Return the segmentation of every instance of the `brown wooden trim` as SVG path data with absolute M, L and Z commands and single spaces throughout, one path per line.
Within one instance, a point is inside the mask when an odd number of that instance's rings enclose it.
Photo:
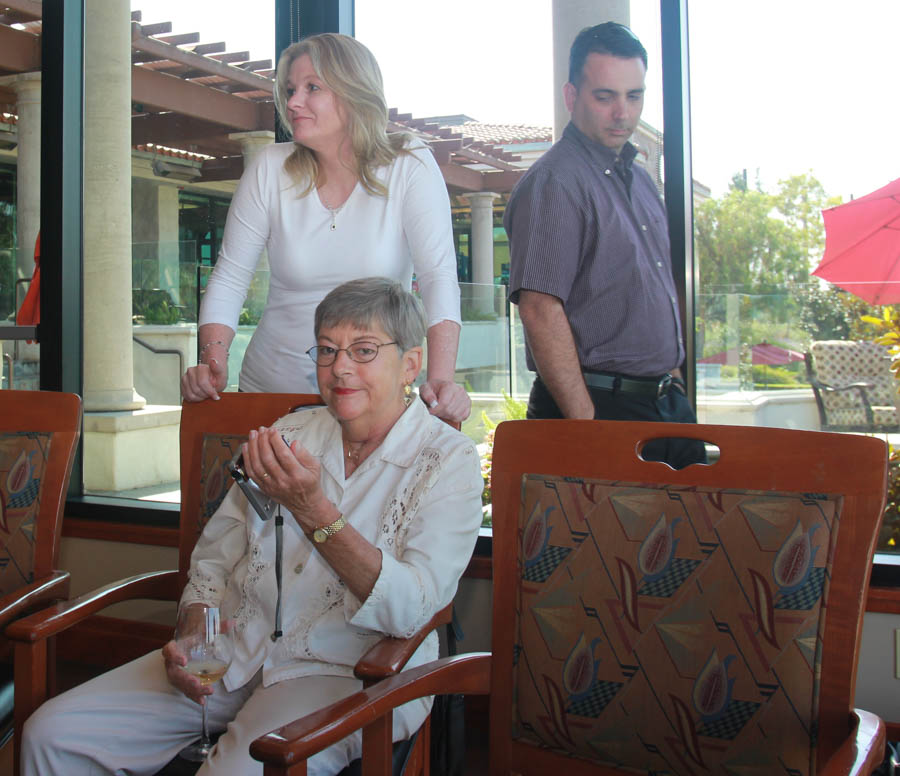
M 885 722 L 887 736 L 887 740 L 893 742 L 900 740 L 900 723 Z
M 138 544 L 172 547 L 179 547 L 179 528 L 173 527 L 150 526 L 124 523 L 80 519 L 65 519 L 63 523 L 62 535 L 66 537 L 92 539 Z
M 872 612 L 892 614 L 900 614 L 900 588 L 886 587 L 870 587 L 868 593 L 865 610 L 867 612 Z
M 94 615 L 57 636 L 57 656 L 63 660 L 109 669 L 161 648 L 173 636 L 173 627 L 156 623 Z
M 492 579 L 492 561 L 491 557 L 483 556 L 473 556 L 463 574 L 464 578 L 488 579 Z

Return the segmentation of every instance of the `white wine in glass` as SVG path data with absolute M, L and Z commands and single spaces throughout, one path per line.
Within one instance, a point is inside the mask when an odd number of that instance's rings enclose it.
M 193 675 L 204 685 L 210 685 L 222 678 L 231 663 L 233 648 L 230 630 L 221 622 L 219 608 L 200 604 L 194 604 L 184 608 L 179 614 L 175 637 L 178 648 L 187 659 L 184 670 Z M 201 763 L 208 756 L 211 746 L 207 724 L 207 703 L 201 705 L 202 713 L 202 734 L 200 740 L 183 749 L 179 754 L 183 759 Z

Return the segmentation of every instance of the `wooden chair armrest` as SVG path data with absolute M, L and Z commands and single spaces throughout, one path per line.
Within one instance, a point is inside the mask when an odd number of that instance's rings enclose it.
M 115 603 L 136 599 L 168 600 L 177 601 L 179 595 L 178 572 L 173 570 L 144 573 L 111 583 L 70 600 L 62 602 L 14 622 L 6 630 L 6 635 L 10 640 L 29 643 L 43 640 L 58 634 L 87 617 Z
M 354 675 L 365 682 L 365 686 L 380 680 L 399 673 L 424 640 L 434 629 L 451 621 L 452 617 L 452 603 L 434 615 L 430 621 L 413 636 L 405 639 L 385 637 L 372 647 L 359 659 L 354 668 Z
M 856 708 L 850 715 L 851 729 L 844 741 L 825 766 L 818 769 L 818 776 L 842 776 L 849 775 L 869 776 L 883 761 L 885 754 L 886 731 L 884 721 L 872 713 Z
M 256 739 L 250 746 L 251 757 L 266 764 L 266 773 L 280 773 L 278 769 L 296 765 L 321 750 L 335 743 L 356 730 L 392 712 L 394 708 L 417 698 L 438 694 L 458 693 L 471 694 L 488 694 L 490 689 L 491 653 L 468 653 L 434 661 L 398 674 Z
M 69 596 L 70 580 L 70 572 L 54 570 L 49 576 L 36 580 L 29 584 L 0 598 L 0 628 L 4 627 L 11 621 L 24 613 L 37 608 L 42 608 Z

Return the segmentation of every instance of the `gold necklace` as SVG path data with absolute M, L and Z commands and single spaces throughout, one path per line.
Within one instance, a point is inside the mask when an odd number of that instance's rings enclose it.
M 351 442 L 347 441 L 347 458 L 352 461 L 355 465 L 359 465 L 359 457 L 362 449 L 365 444 L 365 442 L 360 443 L 356 450 L 353 450 Z

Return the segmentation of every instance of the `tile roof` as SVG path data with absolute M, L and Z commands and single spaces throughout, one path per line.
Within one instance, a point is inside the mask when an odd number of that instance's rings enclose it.
M 452 129 L 480 141 L 496 145 L 504 145 L 548 142 L 552 142 L 552 129 L 548 127 L 543 127 L 515 124 L 495 124 L 472 121 L 468 121 L 451 126 Z

